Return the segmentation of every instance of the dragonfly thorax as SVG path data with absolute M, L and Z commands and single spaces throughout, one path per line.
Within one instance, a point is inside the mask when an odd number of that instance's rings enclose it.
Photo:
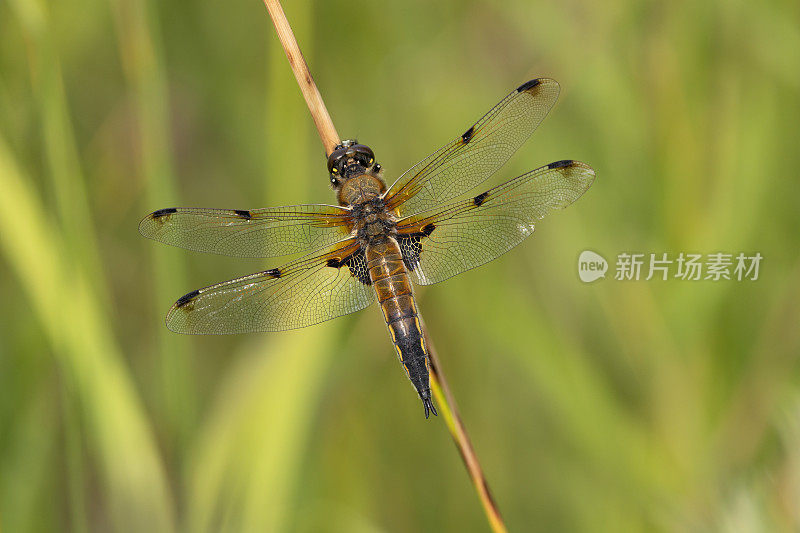
M 365 209 L 368 204 L 372 206 L 371 209 L 377 208 L 376 200 L 381 200 L 382 194 L 386 191 L 386 186 L 382 179 L 371 171 L 362 171 L 360 174 L 352 176 L 341 181 L 338 187 L 338 198 L 340 205 L 347 206 L 360 206 Z
M 396 220 L 392 213 L 387 209 L 382 194 L 385 187 L 380 178 L 366 174 L 349 180 L 343 187 L 341 192 L 345 194 L 352 193 L 354 201 L 350 203 L 354 224 L 355 235 L 362 246 L 382 240 L 386 237 L 396 235 Z

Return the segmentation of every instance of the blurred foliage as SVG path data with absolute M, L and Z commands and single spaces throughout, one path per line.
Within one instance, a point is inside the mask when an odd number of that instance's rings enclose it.
M 787 1 L 648 2 L 374 2 L 334 0 L 287 2 L 285 8 L 340 133 L 370 144 L 392 177 L 463 130 L 512 88 L 534 76 L 552 76 L 562 84 L 561 102 L 536 134 L 494 181 L 566 157 L 588 161 L 599 173 L 594 187 L 575 206 L 540 223 L 536 237 L 490 265 L 417 292 L 422 309 L 499 505 L 512 531 L 795 531 L 800 529 L 800 236 L 797 130 L 800 115 L 800 3 Z M 175 205 L 243 208 L 331 201 L 320 144 L 261 3 L 13 0 L 0 3 L 0 463 L 0 529 L 4 531 L 484 531 L 487 525 L 441 419 L 427 421 L 397 361 L 376 308 L 298 332 L 219 338 L 174 336 L 163 327 L 163 314 L 175 298 L 194 288 L 274 265 L 271 261 L 237 261 L 162 247 L 137 235 L 138 219 L 153 209 Z M 576 257 L 587 248 L 613 259 L 619 252 L 759 252 L 765 257 L 758 282 L 601 281 L 585 286 L 577 278 Z

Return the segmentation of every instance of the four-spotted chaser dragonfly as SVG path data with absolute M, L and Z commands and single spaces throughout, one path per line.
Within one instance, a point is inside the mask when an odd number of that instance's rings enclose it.
M 596 175 L 591 167 L 578 161 L 560 160 L 529 172 L 479 194 L 444 204 L 480 185 L 498 170 L 534 131 L 558 99 L 559 83 L 540 77 L 522 84 L 458 137 L 404 172 L 388 189 L 372 149 L 355 141 L 344 141 L 328 157 L 328 171 L 339 205 L 303 205 L 245 210 L 185 208 L 160 209 L 143 218 L 138 229 L 145 237 L 183 248 L 238 257 L 265 258 L 308 253 L 284 265 L 189 292 L 177 300 L 166 316 L 166 326 L 174 332 L 193 334 L 223 334 L 287 330 L 308 326 L 366 308 L 377 298 L 401 363 L 422 401 L 426 417 L 437 414 L 431 398 L 427 350 L 410 279 L 422 285 L 437 283 L 499 257 L 532 233 L 537 220 L 576 201 L 591 185 Z

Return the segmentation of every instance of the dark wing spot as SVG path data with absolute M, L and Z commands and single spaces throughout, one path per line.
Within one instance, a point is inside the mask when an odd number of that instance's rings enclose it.
M 423 246 L 422 239 L 431 235 L 435 228 L 435 224 L 429 223 L 421 228 L 421 231 L 411 234 L 398 236 L 398 243 L 400 247 L 404 263 L 407 269 L 413 272 L 419 264 L 420 260 L 420 256 Z
M 347 257 L 343 262 L 343 264 L 347 265 L 351 274 L 355 277 L 363 284 L 369 286 L 372 282 L 369 275 L 369 271 L 363 249 L 359 248 L 360 249 Z
M 189 303 L 197 296 L 200 294 L 200 290 L 194 290 L 184 295 L 177 300 L 175 305 L 179 308 L 183 307 Z
M 279 268 L 274 268 L 264 271 L 264 274 L 271 277 L 276 279 L 281 277 L 282 274 Z
M 398 237 L 398 243 L 401 251 L 404 264 L 409 271 L 413 272 L 419 264 L 422 248 L 420 234 L 405 236 Z
M 548 169 L 552 169 L 565 168 L 570 166 L 575 162 L 572 160 L 562 160 L 560 161 L 553 162 L 548 165 Z
M 480 194 L 473 198 L 473 202 L 475 206 L 481 206 L 489 195 L 488 191 Z
M 252 218 L 250 211 L 246 210 L 235 210 L 234 213 L 238 216 L 244 219 L 249 220 Z
M 470 141 L 474 134 L 474 126 L 472 126 L 461 136 L 462 140 L 465 144 L 470 142 Z
M 335 258 L 328 259 L 326 263 L 327 266 L 333 268 L 341 268 L 343 265 L 348 267 L 352 275 L 365 285 L 371 285 L 371 281 L 368 270 L 364 250 L 360 249 L 343 259 Z
M 177 212 L 177 208 L 163 208 L 165 209 L 160 209 L 153 212 L 151 215 L 152 218 L 155 219 Z
M 523 92 L 531 89 L 537 86 L 541 83 L 539 79 L 533 79 L 520 85 L 517 89 L 518 92 Z

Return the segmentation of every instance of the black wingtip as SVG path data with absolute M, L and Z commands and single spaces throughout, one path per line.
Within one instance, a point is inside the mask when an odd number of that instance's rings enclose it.
M 154 219 L 157 219 L 163 217 L 167 215 L 172 214 L 177 212 L 177 208 L 163 208 L 165 209 L 160 209 L 155 211 L 151 213 L 150 217 Z
M 574 162 L 573 160 L 562 160 L 554 162 L 548 164 L 548 168 L 551 169 L 566 168 L 571 166 L 575 163 Z
M 195 298 L 201 292 L 198 290 L 194 290 L 180 297 L 175 303 L 175 307 L 180 308 L 185 306 Z
M 425 418 L 428 419 L 431 412 L 434 416 L 438 416 L 438 413 L 431 399 L 432 398 L 424 398 L 422 399 L 425 412 Z
M 541 80 L 537 78 L 538 79 L 533 79 L 526 82 L 519 86 L 517 89 L 518 92 L 523 92 L 531 89 L 537 86 L 541 83 Z

